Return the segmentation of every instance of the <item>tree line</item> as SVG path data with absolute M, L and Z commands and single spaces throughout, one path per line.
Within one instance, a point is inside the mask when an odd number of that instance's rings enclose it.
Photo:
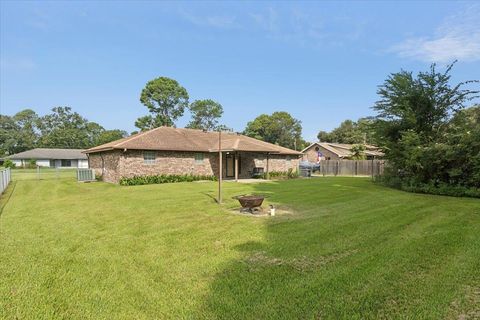
M 416 73 L 404 71 L 390 74 L 377 91 L 379 99 L 373 107 L 376 116 L 352 120 L 345 120 L 336 128 L 329 132 L 321 130 L 317 136 L 319 141 L 359 145 L 374 144 L 384 150 L 389 164 L 383 179 L 385 183 L 407 190 L 466 195 L 480 193 L 480 107 L 476 105 L 468 107 L 469 102 L 479 97 L 479 91 L 468 88 L 479 84 L 477 80 L 462 82 L 454 85 L 450 83 L 453 63 L 443 72 L 439 72 L 434 63 L 428 71 Z M 124 137 L 128 134 L 121 130 L 106 130 L 97 123 L 89 121 L 67 107 L 55 107 L 51 113 L 41 117 L 28 108 L 12 116 L 0 115 L 0 153 L 10 154 L 36 147 L 87 148 Z M 140 102 L 147 107 L 148 114 L 135 120 L 135 125 L 141 132 L 161 126 L 173 126 L 186 110 L 190 110 L 191 118 L 187 128 L 209 130 L 232 130 L 220 122 L 223 112 L 223 105 L 211 99 L 197 100 L 190 103 L 187 90 L 175 80 L 165 77 L 159 77 L 148 82 L 140 94 Z M 302 149 L 309 143 L 302 138 L 302 123 L 287 112 L 279 111 L 271 114 L 262 114 L 246 124 L 243 134 L 265 141 L 298 150 Z M 354 151 L 360 155 L 361 147 Z
M 113 130 L 107 130 L 97 123 L 89 121 L 76 112 L 72 111 L 71 107 L 54 107 L 49 114 L 40 117 L 36 112 L 30 109 L 26 109 L 19 112 L 12 116 L 4 115 L 0 115 L 0 154 L 7 155 L 16 153 L 38 147 L 47 148 L 75 148 L 82 149 L 91 147 L 125 137 L 127 134 L 125 131 L 117 129 Z

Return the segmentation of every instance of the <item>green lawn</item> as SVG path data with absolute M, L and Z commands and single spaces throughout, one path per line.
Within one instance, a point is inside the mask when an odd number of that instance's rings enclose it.
M 0 218 L 0 318 L 9 319 L 269 319 L 369 319 L 375 318 L 434 319 L 478 319 L 480 315 L 480 200 L 411 194 L 378 186 L 363 178 L 328 177 L 255 184 L 225 183 L 225 204 L 220 207 L 213 200 L 217 184 L 210 182 L 123 187 L 104 183 L 78 183 L 71 179 L 29 180 L 17 181 L 0 199 L 0 206 L 5 205 Z M 268 201 L 292 213 L 269 218 L 246 217 L 230 212 L 237 204 L 230 196 L 249 192 L 270 194 Z
M 77 169 L 63 168 L 49 168 L 41 167 L 38 169 L 12 169 L 12 179 L 19 180 L 44 180 L 57 179 L 61 179 L 70 178 L 68 179 L 76 178 Z

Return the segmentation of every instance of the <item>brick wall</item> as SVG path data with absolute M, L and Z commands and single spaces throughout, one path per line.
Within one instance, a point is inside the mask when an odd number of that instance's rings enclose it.
M 123 177 L 128 177 L 148 175 L 171 174 L 217 175 L 218 169 L 218 153 L 203 153 L 203 162 L 198 164 L 195 160 L 195 152 L 155 151 L 156 158 L 154 163 L 150 164 L 144 163 L 143 150 L 128 150 L 125 152 L 119 150 L 90 154 L 89 159 L 90 168 L 94 169 L 97 175 L 103 175 L 103 180 L 107 182 L 116 183 Z M 250 178 L 254 167 L 263 167 L 266 172 L 267 166 L 267 155 L 256 153 L 240 153 L 240 160 L 241 171 L 238 178 Z M 299 158 L 296 156 L 274 155 L 269 155 L 269 171 L 287 171 L 291 168 L 297 170 L 299 163 Z M 222 157 L 223 171 L 223 176 L 226 177 L 226 154 Z
M 315 150 L 318 147 L 324 158 L 324 160 L 330 156 L 330 160 L 340 160 L 340 158 L 334 153 L 322 147 L 317 145 L 314 145 L 305 151 L 303 157 L 301 158 L 305 161 L 308 161 L 314 163 L 316 163 L 318 158 L 317 153 L 319 152 Z
M 202 153 L 204 157 L 202 163 L 196 163 L 195 158 L 195 152 L 155 151 L 156 156 L 155 163 L 151 164 L 144 164 L 143 151 L 139 150 L 130 150 L 123 154 L 121 172 L 123 177 L 129 177 L 143 175 L 176 174 L 213 175 L 217 170 L 218 161 L 213 153 Z
M 115 183 L 119 181 L 120 177 L 120 173 L 121 157 L 122 152 L 118 150 L 112 151 L 107 151 L 99 153 L 89 154 L 89 167 L 95 170 L 96 176 L 102 176 L 102 179 L 107 182 L 111 182 Z

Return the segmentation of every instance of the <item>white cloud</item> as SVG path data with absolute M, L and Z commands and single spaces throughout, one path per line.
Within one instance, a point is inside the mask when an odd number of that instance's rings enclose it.
M 206 15 L 204 16 L 200 15 L 196 15 L 190 12 L 184 10 L 180 10 L 180 15 L 186 20 L 196 25 L 201 26 L 206 26 L 225 29 L 233 28 L 238 27 L 235 16 L 229 15 Z
M 339 15 L 329 15 L 328 13 L 317 10 L 308 11 L 296 8 L 285 10 L 280 10 L 270 7 L 263 11 L 249 14 L 250 22 L 253 22 L 253 26 L 262 30 L 268 38 L 289 43 L 294 43 L 306 46 L 322 48 L 326 46 L 342 46 L 349 42 L 356 41 L 360 39 L 364 33 L 365 21 Z
M 409 38 L 391 48 L 390 51 L 397 53 L 401 57 L 430 62 L 450 62 L 456 59 L 463 61 L 473 61 L 480 60 L 480 6 L 475 5 L 469 7 L 464 11 L 459 14 L 447 18 L 442 25 L 437 28 L 434 36 L 430 37 L 415 37 Z

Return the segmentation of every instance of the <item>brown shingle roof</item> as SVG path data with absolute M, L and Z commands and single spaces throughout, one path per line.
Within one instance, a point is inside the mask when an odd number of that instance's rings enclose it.
M 85 153 L 92 153 L 116 149 L 158 150 L 177 151 L 218 152 L 218 132 L 205 132 L 201 130 L 166 127 L 160 127 L 148 131 L 139 133 L 126 138 L 121 139 L 86 150 Z M 296 151 L 239 134 L 233 133 L 222 133 L 222 151 L 240 151 L 263 152 L 275 154 L 281 154 L 300 155 L 301 152 Z
M 318 142 L 312 144 L 303 150 L 302 149 L 302 153 L 306 151 L 312 147 L 316 145 L 320 146 L 330 151 L 336 155 L 341 158 L 348 157 L 352 156 L 351 148 L 355 145 L 351 144 L 326 143 Z M 378 147 L 370 145 L 365 145 L 366 148 L 364 152 L 368 156 L 375 156 L 380 157 L 384 156 L 384 153 L 380 151 Z

